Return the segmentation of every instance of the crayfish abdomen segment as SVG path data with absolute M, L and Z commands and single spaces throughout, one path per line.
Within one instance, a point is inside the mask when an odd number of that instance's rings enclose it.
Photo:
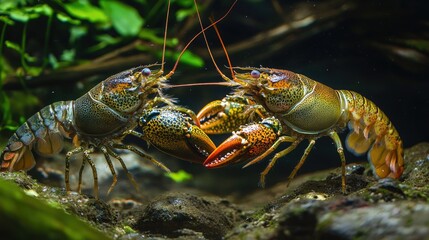
M 346 145 L 349 150 L 357 155 L 360 155 L 368 151 L 368 159 L 372 165 L 374 171 L 378 177 L 383 178 L 387 177 L 398 178 L 402 175 L 404 168 L 403 150 L 402 141 L 396 129 L 386 115 L 371 101 L 356 92 L 344 90 L 337 91 L 344 96 L 347 101 L 351 131 L 348 136 L 346 141 Z
M 33 148 L 40 155 L 52 155 L 60 152 L 63 147 L 63 139 L 64 137 L 68 138 L 75 133 L 71 122 L 72 110 L 72 101 L 62 101 L 48 105 L 28 119 L 23 125 L 19 127 L 9 140 L 1 156 L 1 166 L 0 171 L 15 171 L 24 170 L 26 171 L 32 168 L 36 162 L 32 150 Z

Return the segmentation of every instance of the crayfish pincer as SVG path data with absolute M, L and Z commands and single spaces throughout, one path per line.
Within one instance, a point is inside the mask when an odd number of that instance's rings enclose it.
M 177 107 L 165 106 L 167 107 L 148 109 L 144 110 L 139 120 L 139 125 L 141 128 L 143 133 L 139 137 L 145 140 L 150 144 L 154 145 L 158 149 L 163 152 L 181 159 L 197 163 L 202 163 L 207 157 L 216 147 L 212 141 L 200 127 L 200 124 L 194 112 L 188 109 L 181 107 Z

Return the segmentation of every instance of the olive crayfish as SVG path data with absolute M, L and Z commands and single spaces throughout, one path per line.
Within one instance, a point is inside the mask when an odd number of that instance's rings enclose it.
M 117 177 L 110 157 L 117 158 L 133 185 L 137 188 L 137 184 L 127 168 L 123 160 L 115 150 L 120 149 L 129 150 L 149 160 L 163 169 L 169 171 L 166 166 L 136 147 L 122 143 L 123 138 L 129 135 L 134 135 L 146 141 L 162 151 L 179 158 L 200 163 L 214 150 L 215 146 L 208 136 L 199 127 L 199 123 L 194 113 L 187 109 L 175 106 L 173 100 L 165 96 L 162 91 L 168 87 L 167 80 L 173 75 L 181 56 L 189 46 L 205 29 L 194 36 L 183 49 L 172 70 L 164 76 L 164 57 L 169 8 L 168 11 L 164 39 L 162 62 L 160 70 L 152 70 L 157 64 L 133 68 L 109 77 L 98 84 L 82 96 L 76 100 L 56 102 L 45 107 L 28 119 L 10 138 L 0 157 L 0 171 L 26 171 L 34 167 L 37 161 L 33 152 L 43 156 L 51 156 L 60 152 L 63 148 L 63 142 L 64 138 L 72 140 L 74 148 L 66 153 L 65 162 L 65 181 L 66 191 L 71 191 L 69 178 L 70 162 L 73 155 L 83 152 L 83 159 L 79 174 L 78 192 L 80 191 L 84 166 L 87 162 L 92 170 L 94 182 L 94 194 L 98 198 L 98 182 L 97 171 L 94 163 L 89 155 L 97 150 L 102 152 L 113 176 L 113 182 L 109 188 L 108 193 L 115 187 Z M 138 125 L 142 129 L 142 133 L 135 130 Z M 216 21 L 220 21 L 230 12 L 232 8 L 221 18 Z
M 346 193 L 346 184 L 345 169 L 346 161 L 342 144 L 338 133 L 344 130 L 348 125 L 351 130 L 346 139 L 346 147 L 354 154 L 361 155 L 367 152 L 369 161 L 376 176 L 381 177 L 400 178 L 404 169 L 404 159 L 402 141 L 396 129 L 384 113 L 371 101 L 356 92 L 345 90 L 335 90 L 303 75 L 286 70 L 269 68 L 237 67 L 232 67 L 225 47 L 216 26 L 214 26 L 226 55 L 232 75 L 232 79 L 224 75 L 218 67 L 212 55 L 206 40 L 207 48 L 217 71 L 228 84 L 235 87 L 233 94 L 220 101 L 211 102 L 200 111 L 197 116 L 204 131 L 212 134 L 232 132 L 234 133 L 213 151 L 204 162 L 205 167 L 214 168 L 240 162 L 247 161 L 246 167 L 260 161 L 272 153 L 283 143 L 291 143 L 288 147 L 275 154 L 271 161 L 261 174 L 260 183 L 263 187 L 265 183 L 265 177 L 278 160 L 291 152 L 304 140 L 310 141 L 300 160 L 288 177 L 288 185 L 305 161 L 318 138 L 328 136 L 333 140 L 341 160 L 342 180 L 342 192 Z
M 127 149 L 151 161 L 165 170 L 170 171 L 164 165 L 134 146 L 122 144 L 121 141 L 125 136 L 130 134 L 135 135 L 150 143 L 155 142 L 151 137 L 133 130 L 139 123 L 145 131 L 150 132 L 150 128 L 145 127 L 152 123 L 157 115 L 144 115 L 148 110 L 153 111 L 157 104 L 164 103 L 172 107 L 169 111 L 170 115 L 179 116 L 187 128 L 183 134 L 174 136 L 183 141 L 191 140 L 185 145 L 191 147 L 178 149 L 170 148 L 168 153 L 172 155 L 187 153 L 195 158 L 187 160 L 199 161 L 214 149 L 214 145 L 208 137 L 201 131 L 195 131 L 198 127 L 197 123 L 192 120 L 189 124 L 189 119 L 194 120 L 196 116 L 184 117 L 185 111 L 174 106 L 171 100 L 163 96 L 160 90 L 164 87 L 165 81 L 161 70 L 154 73 L 147 67 L 137 67 L 112 76 L 98 84 L 87 93 L 74 101 L 65 101 L 57 102 L 47 106 L 28 119 L 11 137 L 1 156 L 1 171 L 9 171 L 28 170 L 34 167 L 36 161 L 32 150 L 41 155 L 51 155 L 59 153 L 63 147 L 63 138 L 72 139 L 75 148 L 67 152 L 65 160 L 65 178 L 66 190 L 70 192 L 69 173 L 70 159 L 75 154 L 82 152 L 84 157 L 80 174 L 86 161 L 91 166 L 94 178 L 94 187 L 95 195 L 98 196 L 97 172 L 94 164 L 89 155 L 98 149 L 103 153 L 114 178 L 109 193 L 116 183 L 116 174 L 110 159 L 111 156 L 118 159 L 133 184 L 137 187 L 137 184 L 127 169 L 125 164 L 119 155 L 113 150 L 118 149 Z M 171 126 L 161 126 L 166 133 L 171 131 Z M 81 184 L 81 173 L 79 177 L 79 191 Z M 157 109 L 158 114 L 165 109 Z M 158 148 L 162 148 L 162 146 L 152 143 Z M 194 147 L 194 143 L 200 144 Z

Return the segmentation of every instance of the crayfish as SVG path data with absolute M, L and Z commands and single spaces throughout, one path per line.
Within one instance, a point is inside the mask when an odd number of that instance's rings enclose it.
M 223 74 L 216 64 L 206 39 L 207 48 L 217 71 L 226 82 L 235 88 L 233 94 L 220 101 L 215 101 L 205 106 L 197 115 L 202 128 L 205 132 L 214 134 L 232 132 L 232 136 L 227 139 L 212 152 L 204 162 L 205 167 L 212 168 L 224 166 L 234 163 L 247 161 L 246 167 L 262 160 L 272 153 L 283 143 L 291 143 L 288 147 L 275 154 L 271 161 L 260 176 L 260 183 L 263 187 L 265 183 L 265 177 L 278 160 L 291 152 L 305 139 L 309 142 L 299 162 L 288 177 L 288 185 L 301 167 L 314 146 L 318 138 L 328 136 L 333 140 L 341 160 L 342 178 L 342 192 L 346 193 L 346 184 L 345 169 L 346 161 L 342 144 L 338 133 L 344 130 L 348 125 L 351 131 L 348 135 L 346 141 L 346 148 L 356 155 L 361 155 L 368 152 L 368 159 L 375 175 L 381 178 L 400 178 L 404 169 L 404 161 L 402 141 L 396 129 L 384 113 L 372 102 L 358 93 L 347 90 L 335 90 L 321 83 L 299 74 L 286 70 L 269 68 L 237 67 L 232 67 L 225 47 L 216 26 L 214 26 L 227 58 L 232 75 L 232 79 Z M 201 28 L 203 26 L 199 17 Z
M 204 30 L 195 35 L 184 48 L 178 58 L 173 68 L 168 74 L 164 75 L 164 60 L 169 9 L 167 14 L 161 69 L 157 70 L 152 69 L 156 64 L 133 68 L 109 77 L 95 86 L 88 92 L 76 100 L 56 102 L 45 107 L 28 119 L 10 138 L 0 157 L 0 171 L 26 171 L 34 167 L 36 163 L 34 152 L 38 155 L 49 156 L 59 153 L 62 149 L 64 138 L 73 140 L 74 148 L 67 152 L 65 159 L 65 182 L 66 190 L 70 191 L 69 175 L 70 161 L 72 156 L 78 153 L 83 153 L 83 159 L 79 175 L 78 191 L 80 191 L 83 168 L 87 162 L 92 169 L 94 182 L 94 194 L 98 198 L 98 179 L 95 164 L 91 159 L 90 154 L 98 150 L 102 152 L 113 176 L 113 182 L 109 189 L 108 193 L 113 189 L 116 183 L 116 174 L 112 164 L 111 157 L 116 158 L 121 164 L 132 184 L 137 188 L 137 184 L 119 154 L 115 153 L 115 149 L 127 149 L 149 160 L 168 172 L 167 167 L 136 147 L 121 143 L 122 139 L 128 135 L 134 135 L 146 141 L 161 150 L 179 158 L 201 163 L 208 154 L 212 152 L 215 146 L 208 136 L 198 128 L 199 124 L 194 113 L 184 108 L 175 106 L 173 100 L 165 96 L 162 91 L 168 87 L 167 81 L 173 74 L 182 55 L 189 46 Z M 143 133 L 133 130 L 139 125 L 142 129 Z M 217 21 L 221 21 L 230 11 Z

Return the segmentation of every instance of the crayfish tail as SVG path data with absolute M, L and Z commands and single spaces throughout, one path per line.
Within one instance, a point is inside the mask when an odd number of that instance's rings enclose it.
M 368 153 L 368 159 L 372 165 L 374 171 L 378 177 L 383 178 L 388 177 L 397 179 L 401 176 L 404 169 L 403 164 L 404 164 L 402 142 L 396 149 L 390 149 L 386 148 L 385 144 L 374 144 L 370 151 Z
M 63 101 L 54 103 L 45 107 L 27 120 L 24 124 L 19 127 L 9 140 L 3 152 L 0 157 L 1 164 L 0 167 L 0 171 L 17 171 L 22 170 L 27 171 L 34 167 L 36 163 L 33 151 L 39 155 L 50 156 L 61 151 L 63 147 L 64 137 L 69 137 L 72 133 L 71 127 L 70 125 L 72 121 L 71 118 L 73 110 L 73 103 L 70 101 Z
M 17 171 L 22 170 L 26 171 L 34 167 L 36 163 L 35 159 L 33 154 L 29 148 L 29 146 L 25 146 L 21 143 L 17 143 L 14 150 L 12 151 L 5 150 L 1 156 L 1 160 L 2 160 L 0 168 L 0 171 Z
M 404 169 L 404 159 L 402 141 L 396 129 L 386 115 L 370 100 L 355 92 L 343 90 L 338 91 L 343 95 L 347 102 L 347 109 L 349 113 L 349 126 L 351 131 L 347 137 L 346 142 L 347 149 L 356 155 L 361 155 L 368 151 L 368 159 L 372 167 L 375 174 L 380 178 L 390 177 L 391 178 L 400 178 Z

